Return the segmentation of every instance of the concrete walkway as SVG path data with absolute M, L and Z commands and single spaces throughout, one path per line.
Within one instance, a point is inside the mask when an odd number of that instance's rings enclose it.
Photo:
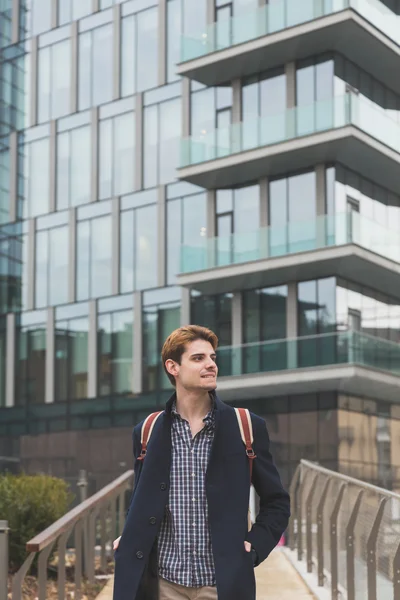
M 314 600 L 314 595 L 310 592 L 300 576 L 285 555 L 283 551 L 277 549 L 255 570 L 257 585 L 257 600 Z
M 275 550 L 263 564 L 255 570 L 257 585 L 257 600 L 314 600 L 314 596 L 310 592 L 298 573 L 290 563 L 283 552 L 279 550 Z M 96 600 L 112 600 L 113 580 L 111 578 Z

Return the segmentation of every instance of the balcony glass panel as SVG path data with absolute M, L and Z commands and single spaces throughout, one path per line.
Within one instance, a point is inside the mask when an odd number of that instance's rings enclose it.
M 345 364 L 354 364 L 389 372 L 394 375 L 400 375 L 400 345 L 355 331 L 350 330 L 343 332 L 310 336 L 294 339 L 290 339 L 253 343 L 235 347 L 220 347 L 217 352 L 217 363 L 219 367 L 219 376 L 237 376 L 254 373 L 283 371 L 304 368 Z
M 242 122 L 233 124 L 225 129 L 220 128 L 181 140 L 181 168 L 281 142 L 296 138 L 346 126 L 353 125 L 400 153 L 400 125 L 376 105 L 352 93 L 302 106 L 297 106 L 282 113 L 246 119 Z
M 320 216 L 310 221 L 289 222 L 284 225 L 261 228 L 252 232 L 239 233 L 224 237 L 202 238 L 198 245 L 183 245 L 181 249 L 181 274 L 199 271 L 227 265 L 241 264 L 252 261 L 301 252 L 311 251 L 323 248 L 353 243 L 394 261 L 400 262 L 400 233 L 352 211 L 341 214 Z
M 181 46 L 181 62 L 187 61 L 235 46 L 258 38 L 350 8 L 357 12 L 393 41 L 400 44 L 400 38 L 399 17 L 378 0 L 323 0 L 319 2 L 312 0 L 278 0 L 252 11 L 243 12 L 229 19 L 223 19 L 210 25 L 200 33 L 187 36 L 183 36 Z

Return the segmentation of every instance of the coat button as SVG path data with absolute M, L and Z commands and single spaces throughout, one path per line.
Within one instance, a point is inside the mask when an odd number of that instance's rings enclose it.
M 151 525 L 155 525 L 156 523 L 156 519 L 155 517 L 151 517 L 149 520 L 149 521 Z
M 167 487 L 165 483 L 161 483 L 160 485 L 160 489 L 163 491 L 164 491 L 168 488 Z
M 142 551 L 138 551 L 137 553 L 136 551 L 136 556 L 138 559 L 142 559 L 143 557 L 144 556 Z

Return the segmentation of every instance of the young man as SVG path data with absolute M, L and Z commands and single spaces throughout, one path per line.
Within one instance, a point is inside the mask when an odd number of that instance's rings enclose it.
M 140 460 L 142 423 L 136 426 L 133 433 L 135 484 L 122 536 L 114 542 L 116 568 L 113 600 L 255 600 L 255 586 L 254 567 L 266 559 L 278 542 L 287 526 L 289 517 L 289 497 L 283 488 L 269 450 L 269 439 L 264 419 L 251 414 L 254 439 L 253 484 L 260 498 L 260 510 L 253 528 L 248 532 L 248 514 L 250 479 L 249 463 L 234 409 L 221 401 L 216 394 L 218 368 L 216 358 L 217 336 L 207 328 L 191 325 L 175 330 L 167 339 L 162 350 L 162 361 L 168 376 L 176 391 L 155 423 L 144 460 Z

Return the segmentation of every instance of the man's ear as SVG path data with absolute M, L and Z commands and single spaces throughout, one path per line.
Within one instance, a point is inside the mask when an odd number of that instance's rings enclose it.
M 169 359 L 165 362 L 165 366 L 169 374 L 173 375 L 175 378 L 178 374 L 179 370 L 179 366 L 176 362 L 171 359 Z

